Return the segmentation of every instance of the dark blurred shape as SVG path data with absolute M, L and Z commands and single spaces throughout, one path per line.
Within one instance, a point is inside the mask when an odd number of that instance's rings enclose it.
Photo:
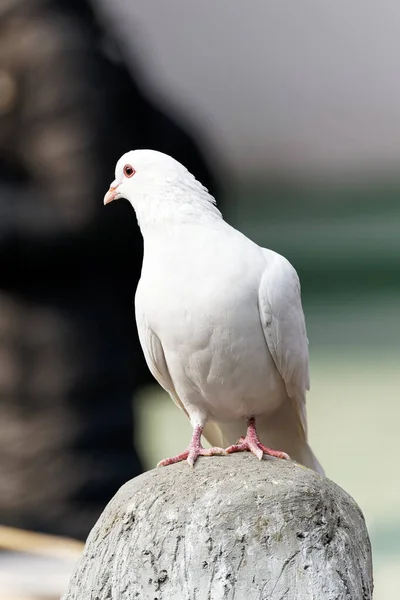
M 127 150 L 147 147 L 166 152 L 185 164 L 214 194 L 216 184 L 194 141 L 179 125 L 149 102 L 129 72 L 117 46 L 98 22 L 90 5 L 82 0 L 2 0 L 0 7 L 0 467 L 0 521 L 4 524 L 84 539 L 106 503 L 123 483 L 140 472 L 141 464 L 133 445 L 132 393 L 150 378 L 143 359 L 134 324 L 133 298 L 141 267 L 142 243 L 132 209 L 123 201 L 104 208 L 101 201 L 113 178 L 116 160 Z

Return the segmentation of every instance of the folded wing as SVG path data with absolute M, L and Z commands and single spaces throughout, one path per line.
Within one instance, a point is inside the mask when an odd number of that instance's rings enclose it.
M 260 317 L 267 345 L 278 371 L 284 381 L 288 396 L 292 399 L 305 437 L 307 437 L 306 392 L 309 388 L 308 345 L 304 315 L 301 300 L 300 282 L 295 270 L 285 258 L 271 251 L 263 249 L 266 260 L 266 267 L 261 280 L 258 297 Z

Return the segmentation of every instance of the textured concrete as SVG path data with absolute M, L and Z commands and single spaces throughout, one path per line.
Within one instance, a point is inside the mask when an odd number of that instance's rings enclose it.
M 352 498 L 334 483 L 296 464 L 269 458 L 260 463 L 253 455 L 239 454 L 226 457 L 200 458 L 193 469 L 184 463 L 150 471 L 124 485 L 106 508 L 90 535 L 84 551 L 63 600 L 239 600 L 323 600 L 370 600 L 372 596 L 372 572 L 370 543 L 363 516 Z

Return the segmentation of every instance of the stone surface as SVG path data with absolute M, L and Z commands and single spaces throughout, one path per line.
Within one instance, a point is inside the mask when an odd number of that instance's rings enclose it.
M 334 483 L 305 468 L 293 463 L 271 458 L 260 461 L 250 454 L 239 454 L 226 457 L 199 458 L 192 470 L 185 462 L 148 472 L 124 485 L 108 505 L 89 536 L 84 553 L 78 563 L 64 600 L 279 600 L 370 600 L 372 596 L 372 571 L 370 542 L 362 513 L 352 498 Z

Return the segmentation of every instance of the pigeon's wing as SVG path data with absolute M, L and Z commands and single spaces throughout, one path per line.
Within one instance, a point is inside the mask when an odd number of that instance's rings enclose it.
M 300 282 L 297 273 L 290 263 L 283 257 L 271 251 L 263 249 L 266 259 L 266 267 L 261 280 L 258 299 L 260 316 L 267 345 L 277 368 L 284 381 L 288 395 L 293 401 L 303 433 L 307 437 L 306 398 L 306 392 L 309 388 L 308 345 L 304 315 L 301 300 Z
M 178 407 L 184 411 L 187 416 L 189 416 L 183 404 L 176 393 L 173 383 L 168 370 L 162 345 L 158 337 L 149 326 L 143 312 L 136 307 L 136 319 L 139 338 L 142 347 L 146 362 L 150 371 L 157 381 L 169 394 Z

